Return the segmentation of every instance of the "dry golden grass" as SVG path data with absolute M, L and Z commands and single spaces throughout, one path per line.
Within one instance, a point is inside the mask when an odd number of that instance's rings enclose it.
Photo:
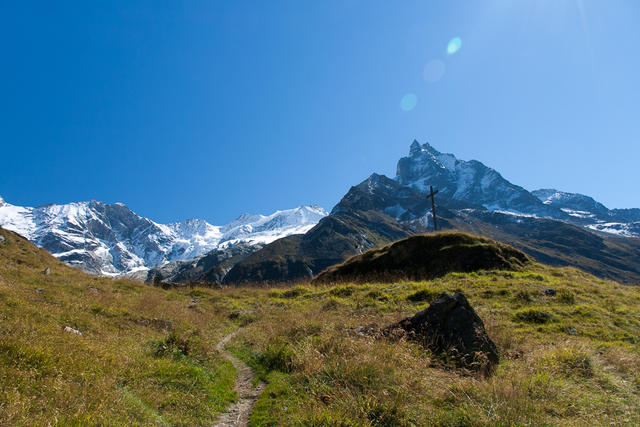
M 0 229 L 7 241 L 0 246 L 0 421 L 6 425 L 89 424 L 177 424 L 188 425 L 207 424 L 234 399 L 233 386 L 234 368 L 214 351 L 215 344 L 233 325 L 228 319 L 229 309 L 218 302 L 216 293 L 208 290 L 187 289 L 168 291 L 129 281 L 92 277 L 61 264 L 47 253 L 12 233 Z M 82 335 L 66 332 L 65 326 L 80 331 Z M 175 342 L 186 342 L 188 347 L 180 348 Z M 48 266 L 51 274 L 43 274 Z
M 604 281 L 574 269 L 559 269 L 533 264 L 521 272 L 495 271 L 450 275 L 427 282 L 345 284 L 338 286 L 300 286 L 278 289 L 223 289 L 188 288 L 164 290 L 128 281 L 91 277 L 64 265 L 13 234 L 0 230 L 8 239 L 0 248 L 0 424 L 13 425 L 125 425 L 208 425 L 232 400 L 233 367 L 214 352 L 215 343 L 230 330 L 243 327 L 229 347 L 254 368 L 259 378 L 269 382 L 252 415 L 251 425 L 458 425 L 640 425 L 640 288 Z M 496 372 L 489 378 L 474 377 L 450 368 L 442 358 L 411 342 L 382 340 L 374 331 L 426 307 L 442 292 L 463 291 L 483 319 L 502 356 Z M 65 325 L 81 331 L 82 337 L 63 331 Z M 542 294 L 546 287 L 558 290 L 553 298 Z M 43 275 L 44 267 L 51 267 L 51 274 Z
M 639 342 L 640 326 L 640 289 L 600 280 L 574 269 L 555 269 L 533 264 L 529 271 L 453 274 L 428 282 L 411 282 L 295 288 L 269 291 L 267 299 L 255 313 L 256 321 L 248 325 L 232 344 L 236 353 L 254 367 L 269 385 L 259 401 L 252 418 L 253 425 L 636 425 L 640 422 Z M 463 291 L 485 322 L 489 334 L 501 351 L 501 362 L 495 374 L 486 379 L 453 370 L 439 357 L 410 342 L 393 342 L 382 339 L 369 332 L 421 310 L 440 293 Z M 559 292 L 553 298 L 542 294 L 545 288 L 554 288 Z

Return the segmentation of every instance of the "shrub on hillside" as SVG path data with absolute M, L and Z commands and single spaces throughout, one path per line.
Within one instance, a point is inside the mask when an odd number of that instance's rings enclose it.
M 552 316 L 545 311 L 538 309 L 529 308 L 527 309 L 520 310 L 515 313 L 516 320 L 525 322 L 530 323 L 542 324 L 547 323 L 552 320 Z
M 168 357 L 179 358 L 185 356 L 189 356 L 192 350 L 192 346 L 188 339 L 184 338 L 173 332 L 172 331 L 164 340 L 151 342 L 154 349 L 154 355 L 157 357 Z

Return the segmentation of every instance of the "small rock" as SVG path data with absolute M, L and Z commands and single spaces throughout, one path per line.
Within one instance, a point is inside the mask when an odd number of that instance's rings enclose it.
M 0 244 L 4 244 L 6 242 L 6 238 L 2 235 L 0 235 Z
M 556 296 L 556 290 L 552 288 L 547 288 L 549 289 L 545 289 L 543 292 L 545 296 Z
M 98 288 L 92 287 L 91 286 L 87 288 L 88 291 L 95 294 L 97 294 L 101 291 Z
M 567 329 L 567 333 L 570 335 L 576 335 L 578 331 L 577 330 L 574 326 L 568 326 Z
M 35 292 L 40 294 L 45 292 L 45 290 L 41 288 L 37 288 L 36 287 Z
M 373 323 L 365 326 L 359 326 L 357 327 L 352 329 L 353 333 L 354 333 L 361 336 L 369 336 L 373 335 L 378 331 L 377 326 L 377 325 Z
M 73 328 L 69 326 L 65 326 L 64 329 L 65 332 L 72 333 L 79 336 L 82 336 L 82 334 L 80 331 Z
M 49 275 L 51 271 L 49 267 L 47 267 L 43 272 L 44 275 Z

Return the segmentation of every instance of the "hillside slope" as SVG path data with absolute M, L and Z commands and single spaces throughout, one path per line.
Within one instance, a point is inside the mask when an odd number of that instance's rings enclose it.
M 469 273 L 453 273 L 428 281 L 369 282 L 362 284 L 345 283 L 335 286 L 302 286 L 253 292 L 262 296 L 253 311 L 256 320 L 245 327 L 231 344 L 236 354 L 253 367 L 268 385 L 255 407 L 250 425 L 420 425 L 447 426 L 552 425 L 573 426 L 596 425 L 640 425 L 640 387 L 640 288 L 598 279 L 573 268 L 554 268 L 532 263 L 520 271 L 489 270 Z M 493 375 L 485 379 L 457 369 L 450 361 L 411 341 L 386 339 L 381 332 L 387 327 L 422 310 L 443 293 L 451 294 L 462 292 L 483 321 L 488 334 L 498 348 L 500 362 Z
M 166 424 L 207 425 L 235 398 L 232 389 L 235 371 L 214 349 L 217 342 L 233 324 L 228 318 L 229 308 L 212 302 L 207 294 L 195 290 L 168 291 L 135 282 L 90 276 L 66 265 L 13 232 L 0 229 L 0 424 L 7 425 L 131 425 L 135 424 L 158 425 Z

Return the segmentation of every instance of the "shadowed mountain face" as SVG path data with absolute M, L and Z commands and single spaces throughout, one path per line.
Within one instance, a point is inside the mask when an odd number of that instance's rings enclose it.
M 223 283 L 228 284 L 257 283 L 274 283 L 306 281 L 326 268 L 342 261 L 351 255 L 413 234 L 415 230 L 408 224 L 403 224 L 383 213 L 372 211 L 360 211 L 358 212 L 339 212 L 324 219 L 305 235 L 290 236 L 279 240 L 254 253 L 237 263 L 225 277 Z
M 351 189 L 333 209 L 328 217 L 322 220 L 304 236 L 293 236 L 270 244 L 236 264 L 224 279 L 224 283 L 285 282 L 309 279 L 327 267 L 344 261 L 350 256 L 413 234 L 430 231 L 432 227 L 431 205 L 424 192 L 432 185 L 441 192 L 436 196 L 439 229 L 458 230 L 483 235 L 514 246 L 542 262 L 554 265 L 574 266 L 602 277 L 614 279 L 626 283 L 640 284 L 640 240 L 636 237 L 640 227 L 635 209 L 610 210 L 586 196 L 549 190 L 540 190 L 532 193 L 505 180 L 499 173 L 477 161 L 460 161 L 450 154 L 442 154 L 427 144 L 421 145 L 414 141 L 407 156 L 398 161 L 398 175 L 394 180 L 376 173 Z
M 138 280 L 156 284 L 172 284 L 176 285 L 201 283 L 206 284 L 219 284 L 234 265 L 251 254 L 262 248 L 264 244 L 256 243 L 252 244 L 246 243 L 239 243 L 225 248 L 213 250 L 201 256 L 188 260 L 173 261 L 151 269 L 133 273 L 128 277 Z

